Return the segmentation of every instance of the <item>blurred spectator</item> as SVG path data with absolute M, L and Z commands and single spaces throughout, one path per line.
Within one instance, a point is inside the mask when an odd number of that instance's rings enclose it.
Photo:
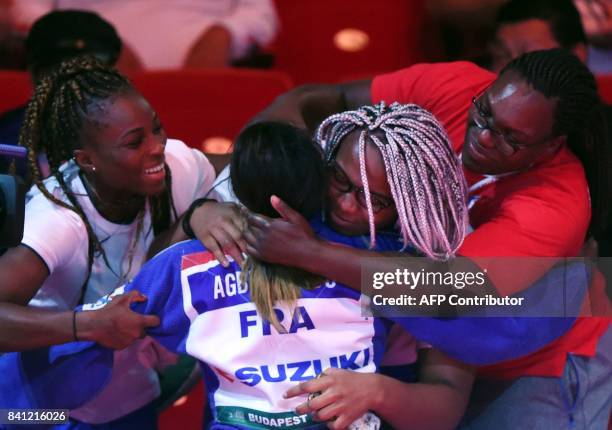
M 580 13 L 584 29 L 590 44 L 588 58 L 588 67 L 596 74 L 612 74 L 612 0 L 574 0 L 575 5 Z
M 512 59 L 524 53 L 536 50 L 561 47 L 572 51 L 596 73 L 601 70 L 601 60 L 596 59 L 602 54 L 601 49 L 586 45 L 591 42 L 591 35 L 601 33 L 605 19 L 591 15 L 590 32 L 585 32 L 579 11 L 571 0 L 510 0 L 499 9 L 495 21 L 494 40 L 489 49 L 491 59 L 490 68 L 497 72 Z M 577 4 L 581 3 L 584 9 L 592 10 L 592 6 L 583 5 L 597 3 L 592 1 L 575 0 Z M 611 52 L 607 51 L 604 57 L 612 67 Z M 609 2 L 612 7 L 612 0 L 604 0 Z
M 276 34 L 278 23 L 272 0 L 129 0 L 24 0 L 14 3 L 12 10 L 13 21 L 25 27 L 39 16 L 53 8 L 60 9 L 82 9 L 95 11 L 114 25 L 127 48 L 117 66 L 124 71 L 140 69 L 173 69 L 185 67 L 221 67 L 251 54 L 256 47 L 269 43 Z
M 437 27 L 443 43 L 442 52 L 438 53 L 434 52 L 433 58 L 441 61 L 470 60 L 480 64 L 487 54 L 483 40 L 488 40 L 496 11 L 506 0 L 428 0 L 423 2 L 433 23 L 428 27 Z
M 68 58 L 86 54 L 92 55 L 108 65 L 114 65 L 121 50 L 121 41 L 112 25 L 94 13 L 82 11 L 67 10 L 63 11 L 54 11 L 42 17 L 34 23 L 27 37 L 25 44 L 26 48 L 27 66 L 35 85 L 42 75 Z M 19 132 L 24 119 L 25 111 L 24 105 L 0 115 L 0 143 L 18 145 Z M 39 160 L 43 172 L 47 163 L 43 160 Z M 0 172 L 7 167 L 0 165 Z
M 16 31 L 11 22 L 8 11 L 10 10 L 12 4 L 12 0 L 0 0 L 0 69 L 23 69 L 25 66 L 25 61 L 23 49 L 23 36 Z

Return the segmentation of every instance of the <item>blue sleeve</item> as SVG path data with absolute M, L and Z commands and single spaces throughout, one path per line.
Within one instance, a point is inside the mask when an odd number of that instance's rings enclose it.
M 507 315 L 507 311 L 497 306 L 484 307 L 474 317 L 440 318 L 405 317 L 390 318 L 418 339 L 428 343 L 455 359 L 470 364 L 479 366 L 495 364 L 504 361 L 518 358 L 533 353 L 565 334 L 573 326 L 589 286 L 591 275 L 589 268 L 583 262 L 575 262 L 553 269 L 530 287 L 512 297 L 523 297 L 531 303 L 536 303 L 520 316 L 512 317 L 495 315 Z M 545 315 L 567 315 L 566 317 L 550 316 Z M 563 287 L 563 296 L 559 294 Z M 560 296 L 566 300 L 560 301 Z
M 74 409 L 89 401 L 105 387 L 112 374 L 114 351 L 103 347 L 93 342 L 73 342 L 25 352 L 0 354 L 0 372 L 3 376 L 0 380 L 0 409 L 15 408 L 29 409 L 36 408 Z M 130 283 L 94 304 L 86 304 L 76 310 L 83 311 L 93 310 L 106 306 L 111 296 L 136 289 L 149 297 L 146 302 L 133 304 L 134 311 L 145 314 L 154 314 L 160 316 L 161 324 L 157 327 L 150 329 L 147 333 L 171 351 L 184 352 L 184 345 L 190 322 L 183 312 L 181 284 L 181 258 L 183 254 L 191 252 L 201 244 L 186 242 L 169 249 L 160 254 L 144 266 L 140 273 Z
M 200 245 L 186 242 L 174 246 L 160 254 L 145 264 L 137 276 L 125 286 L 125 293 L 136 289 L 147 297 L 146 301 L 132 304 L 132 309 L 136 312 L 148 315 L 157 315 L 160 319 L 160 326 L 147 329 L 147 334 L 156 340 L 171 352 L 185 353 L 185 343 L 191 322 L 184 311 L 181 277 L 181 261 L 184 254 L 193 252 Z
M 527 312 L 516 317 L 508 317 L 505 308 L 491 306 L 484 307 L 472 317 L 447 318 L 401 317 L 389 317 L 390 320 L 397 323 L 418 339 L 428 343 L 459 361 L 479 366 L 493 364 L 527 355 L 536 351 L 565 334 L 572 326 L 579 312 L 590 282 L 590 272 L 583 262 L 575 262 L 553 269 L 530 287 L 514 297 L 523 297 L 530 303 L 534 303 Z M 335 232 L 320 219 L 312 219 L 311 224 L 316 233 L 321 237 L 331 241 L 362 249 L 366 248 L 370 238 L 362 236 L 347 237 Z M 400 236 L 393 232 L 377 233 L 377 251 L 402 251 L 414 253 L 412 248 L 404 249 Z

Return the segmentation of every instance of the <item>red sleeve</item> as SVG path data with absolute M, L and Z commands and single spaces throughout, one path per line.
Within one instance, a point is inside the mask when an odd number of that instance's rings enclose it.
M 376 103 L 382 101 L 389 103 L 396 102 L 417 104 L 433 113 L 446 129 L 456 151 L 460 149 L 463 143 L 467 122 L 467 113 L 471 102 L 471 98 L 484 90 L 495 79 L 495 75 L 469 62 L 455 62 L 451 63 L 419 64 L 395 72 L 374 77 L 371 88 L 371 100 Z
M 457 254 L 468 257 L 569 257 L 578 255 L 584 241 L 590 220 L 590 206 L 587 181 L 581 163 L 566 149 L 560 153 L 549 167 L 542 168 L 513 177 L 500 180 L 493 189 L 483 192 L 482 199 L 475 205 L 470 214 L 471 221 L 475 230 L 467 236 Z M 524 285 L 514 284 L 507 285 L 503 281 L 513 269 L 507 267 L 499 272 L 499 277 L 492 273 L 488 273 L 500 294 L 505 295 L 514 293 L 523 289 Z M 537 270 L 532 274 L 528 274 L 525 279 L 533 277 L 533 282 L 542 272 Z

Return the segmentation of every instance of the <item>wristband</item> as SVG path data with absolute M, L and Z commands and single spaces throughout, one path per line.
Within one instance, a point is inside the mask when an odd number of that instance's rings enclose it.
M 202 205 L 207 202 L 217 202 L 216 200 L 207 198 L 202 198 L 194 200 L 184 214 L 182 221 L 182 230 L 189 238 L 194 239 L 195 235 L 190 225 L 190 221 L 194 210 Z

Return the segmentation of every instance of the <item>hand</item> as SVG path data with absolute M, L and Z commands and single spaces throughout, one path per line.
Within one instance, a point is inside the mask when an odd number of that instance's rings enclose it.
M 598 47 L 606 49 L 612 48 L 612 0 L 574 0 L 575 5 L 580 14 L 585 33 L 590 43 Z
M 262 215 L 251 214 L 248 219 L 248 227 L 244 234 L 247 245 L 246 250 L 249 254 L 261 260 L 271 263 L 300 267 L 298 252 L 304 250 L 306 242 L 317 240 L 307 220 L 300 214 L 291 208 L 277 196 L 271 196 L 271 205 L 280 214 L 281 218 L 269 218 Z
M 154 315 L 143 315 L 130 310 L 130 304 L 146 301 L 146 297 L 137 291 L 131 291 L 126 294 L 113 297 L 109 304 L 98 310 L 81 312 L 77 314 L 77 335 L 78 339 L 94 341 L 105 347 L 119 350 L 131 345 L 134 341 L 145 336 L 145 328 L 159 326 L 159 318 Z
M 242 265 L 244 261 L 242 253 L 246 250 L 247 244 L 243 237 L 243 231 L 246 226 L 246 217 L 244 213 L 237 204 L 231 203 L 225 203 L 207 202 L 195 209 L 191 217 L 190 224 L 195 235 L 224 267 L 229 267 L 229 262 L 225 255 L 231 256 L 238 264 Z
M 228 29 L 221 25 L 213 25 L 206 30 L 192 46 L 185 62 L 184 67 L 191 68 L 218 68 L 227 66 L 229 64 L 232 38 L 232 36 Z
M 377 391 L 377 375 L 372 373 L 361 373 L 343 369 L 331 368 L 324 371 L 320 377 L 301 383 L 287 391 L 284 397 L 290 398 L 306 394 L 321 392 L 321 394 L 299 405 L 296 409 L 297 414 L 313 413 L 313 418 L 320 421 L 326 421 L 329 429 L 344 429 L 373 408 L 374 395 Z

